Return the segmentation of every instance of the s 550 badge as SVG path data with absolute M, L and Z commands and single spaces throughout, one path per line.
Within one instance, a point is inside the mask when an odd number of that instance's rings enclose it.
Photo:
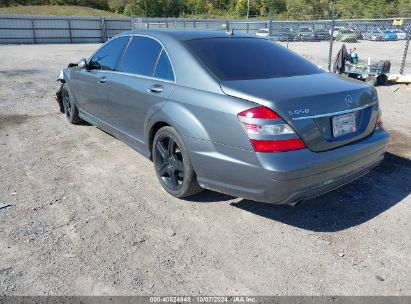
M 291 116 L 295 115 L 308 114 L 310 113 L 310 109 L 297 109 L 295 110 L 290 110 L 289 109 L 288 114 Z

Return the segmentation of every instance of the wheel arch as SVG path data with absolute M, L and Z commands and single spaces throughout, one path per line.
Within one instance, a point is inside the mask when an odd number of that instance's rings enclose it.
M 175 129 L 182 139 L 187 147 L 187 143 L 184 141 L 184 137 L 189 137 L 209 140 L 210 137 L 201 121 L 188 108 L 181 104 L 174 102 L 168 101 L 150 118 L 146 126 L 146 142 L 149 149 L 150 160 L 152 157 L 151 153 L 152 151 L 152 142 L 157 131 L 164 126 L 169 126 Z
M 152 151 L 154 138 L 158 131 L 162 128 L 166 126 L 168 126 L 172 127 L 171 125 L 166 122 L 162 121 L 158 121 L 152 125 L 148 135 L 148 139 L 149 155 L 149 159 L 152 160 L 153 160 L 153 158 Z

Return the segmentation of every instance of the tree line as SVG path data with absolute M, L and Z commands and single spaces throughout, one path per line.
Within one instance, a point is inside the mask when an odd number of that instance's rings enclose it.
M 284 20 L 291 19 L 331 19 L 333 0 L 1 0 L 0 6 L 31 5 L 77 5 L 110 11 L 131 16 L 154 17 L 172 17 L 243 18 L 247 16 L 254 18 L 268 18 Z M 335 11 L 337 18 L 372 18 L 399 17 L 411 17 L 411 0 L 335 0 Z

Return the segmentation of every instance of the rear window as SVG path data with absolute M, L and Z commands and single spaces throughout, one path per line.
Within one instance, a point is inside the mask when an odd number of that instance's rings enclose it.
M 264 39 L 252 38 L 233 38 L 226 37 L 222 38 L 217 38 L 201 39 L 186 41 L 189 47 L 199 59 L 215 76 L 221 80 L 236 80 L 259 79 L 287 77 L 323 73 L 324 71 L 309 61 L 285 48 Z

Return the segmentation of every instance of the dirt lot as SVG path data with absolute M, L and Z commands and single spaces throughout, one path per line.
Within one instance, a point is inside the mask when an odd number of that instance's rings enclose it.
M 189 201 L 175 199 L 166 194 L 159 186 L 151 163 L 121 142 L 92 126 L 74 126 L 68 124 L 52 99 L 56 84 L 53 78 L 67 63 L 89 55 L 98 45 L 29 45 L 25 46 L 0 46 L 0 203 L 12 205 L 0 211 L 0 294 L 13 295 L 147 295 L 151 294 L 220 295 L 411 295 L 411 134 L 411 86 L 393 85 L 378 88 L 385 126 L 393 135 L 387 158 L 379 168 L 354 183 L 295 207 L 267 205 L 206 191 Z M 324 57 L 316 57 L 317 51 L 310 51 L 309 57 L 321 65 Z M 302 44 L 299 51 L 307 53 L 307 46 Z

